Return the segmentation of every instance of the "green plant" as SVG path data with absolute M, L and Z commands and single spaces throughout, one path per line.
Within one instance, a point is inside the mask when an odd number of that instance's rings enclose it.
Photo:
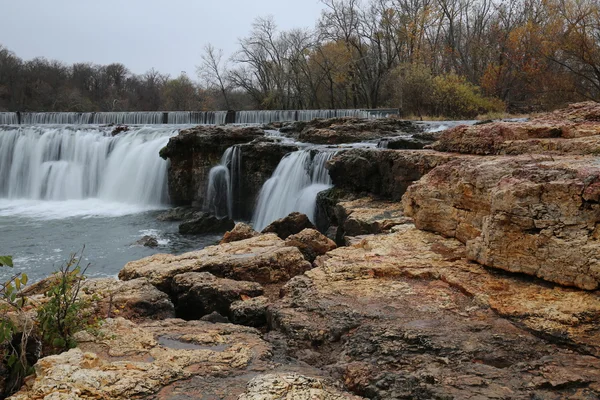
M 89 312 L 90 300 L 84 299 L 79 296 L 82 285 L 85 279 L 85 273 L 90 264 L 83 268 L 81 266 L 81 261 L 83 257 L 83 249 L 79 256 L 75 253 L 71 255 L 68 261 L 62 265 L 60 269 L 54 273 L 52 282 L 46 293 L 47 302 L 38 309 L 37 317 L 45 344 L 55 351 L 59 352 L 77 346 L 73 336 L 77 332 L 87 328 L 90 324 L 91 317 Z
M 3 357 L 8 369 L 8 375 L 5 383 L 4 394 L 9 395 L 15 392 L 20 388 L 25 377 L 33 372 L 32 365 L 37 361 L 37 355 L 28 353 L 28 344 L 33 343 L 29 340 L 34 327 L 33 321 L 22 311 L 27 299 L 22 293 L 22 288 L 28 283 L 28 277 L 25 273 L 15 274 L 0 286 L 0 341 L 3 351 Z M 0 267 L 13 267 L 13 261 L 11 256 L 0 256 Z

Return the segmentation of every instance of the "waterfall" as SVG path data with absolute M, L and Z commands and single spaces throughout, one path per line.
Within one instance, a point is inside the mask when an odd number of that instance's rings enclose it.
M 254 229 L 260 231 L 273 221 L 285 217 L 290 213 L 296 211 L 306 214 L 314 224 L 315 219 L 316 199 L 318 193 L 331 187 L 331 180 L 325 165 L 336 153 L 331 151 L 316 152 L 313 150 L 300 150 L 287 155 L 282 159 L 271 177 L 263 186 L 260 192 L 253 222 Z
M 204 209 L 209 212 L 220 218 L 227 216 L 233 219 L 235 215 L 234 203 L 240 193 L 241 161 L 241 151 L 239 146 L 232 146 L 227 149 L 223 155 L 219 164 L 210 170 L 206 197 L 204 204 Z
M 96 199 L 108 202 L 154 207 L 167 203 L 167 163 L 158 156 L 159 151 L 177 131 L 173 128 L 142 127 L 112 137 L 110 128 L 71 126 L 5 126 L 0 129 L 0 200 L 30 200 L 53 201 Z
M 10 112 L 0 112 L 0 125 L 14 124 L 18 124 L 18 118 L 16 113 Z

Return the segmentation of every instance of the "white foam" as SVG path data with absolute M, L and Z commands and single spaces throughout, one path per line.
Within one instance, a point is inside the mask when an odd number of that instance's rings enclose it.
M 159 206 L 141 205 L 107 201 L 99 199 L 72 200 L 58 201 L 50 201 L 23 199 L 0 199 L 0 216 L 18 216 L 44 220 L 62 219 L 76 217 L 92 218 L 97 217 L 116 217 L 144 212 L 164 208 Z

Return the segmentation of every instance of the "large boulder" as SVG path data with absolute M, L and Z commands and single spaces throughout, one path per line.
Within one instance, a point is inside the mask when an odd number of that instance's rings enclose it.
M 202 213 L 197 215 L 194 219 L 188 220 L 179 225 L 179 233 L 184 234 L 197 234 L 220 233 L 225 232 L 234 228 L 235 222 L 231 219 L 227 217 L 220 218 L 208 213 Z
M 210 169 L 218 163 L 226 149 L 237 144 L 247 143 L 259 137 L 264 136 L 264 131 L 256 127 L 242 127 L 200 126 L 180 131 L 178 135 L 171 138 L 166 147 L 161 150 L 160 154 L 162 158 L 171 160 L 168 175 L 169 195 L 171 202 L 177 205 L 190 205 L 194 203 L 202 205 L 205 197 Z
M 367 149 L 354 149 L 337 155 L 327 165 L 334 186 L 352 193 L 366 193 L 397 201 L 401 198 L 409 186 L 434 168 L 445 163 L 457 158 L 458 156 L 431 151 Z
M 380 399 L 409 398 L 545 398 L 554 399 L 574 397 L 591 398 L 600 394 L 599 332 L 594 328 L 598 322 L 600 303 L 598 294 L 547 285 L 507 274 L 499 274 L 464 259 L 465 246 L 456 240 L 417 230 L 412 225 L 397 226 L 397 233 L 362 237 L 354 245 L 333 250 L 315 260 L 316 268 L 292 279 L 282 290 L 283 298 L 268 307 L 270 332 L 282 332 L 290 356 L 334 372 L 354 394 Z
M 253 282 L 239 281 L 223 278 L 219 278 L 207 272 L 189 272 L 174 276 L 171 293 L 176 302 L 176 309 L 178 317 L 186 319 L 199 319 L 205 315 L 217 312 L 225 317 L 230 314 L 230 305 L 234 302 L 246 298 L 251 298 L 263 295 L 263 289 L 261 285 Z
M 313 229 L 315 228 L 306 215 L 298 212 L 293 212 L 287 216 L 273 222 L 263 229 L 262 233 L 275 233 L 279 238 L 284 239 L 291 235 L 296 234 L 305 229 Z
M 239 280 L 252 281 L 264 284 L 284 282 L 295 276 L 311 268 L 310 263 L 305 260 L 302 254 L 297 248 L 288 246 L 274 234 L 267 234 L 244 240 L 215 246 L 210 246 L 201 250 L 180 255 L 157 254 L 140 260 L 130 262 L 118 273 L 121 280 L 129 280 L 141 277 L 145 277 L 153 284 L 162 290 L 170 293 L 173 277 L 186 272 L 210 272 L 216 276 Z
M 551 282 L 592 290 L 597 289 L 600 281 L 600 261 L 597 256 L 600 252 L 598 225 L 600 221 L 600 167 L 594 157 L 543 157 L 519 156 L 515 157 L 494 157 L 463 159 L 440 166 L 409 188 L 403 200 L 406 214 L 413 217 L 418 228 L 436 232 L 448 237 L 454 237 L 466 244 L 469 258 L 487 266 L 535 276 Z
M 480 125 L 467 126 L 463 125 L 450 129 L 442 134 L 437 142 L 433 145 L 434 149 L 441 151 L 483 155 L 518 154 L 597 154 L 600 150 L 600 104 L 595 102 L 586 102 L 571 105 L 565 109 L 558 110 L 554 112 L 541 114 L 527 121 L 503 121 Z
M 296 234 L 291 235 L 286 238 L 285 243 L 290 246 L 297 247 L 309 262 L 313 262 L 317 256 L 322 255 L 336 248 L 336 243 L 315 229 L 307 228 Z

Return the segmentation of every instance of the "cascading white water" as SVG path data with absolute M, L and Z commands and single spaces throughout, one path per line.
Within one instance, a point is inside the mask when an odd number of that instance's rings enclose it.
M 316 197 L 318 193 L 331 187 L 331 179 L 325 166 L 327 162 L 337 153 L 332 151 L 324 151 L 314 154 L 314 150 L 301 150 L 289 154 L 281 160 L 273 175 L 263 186 L 260 192 L 256 209 L 253 220 L 254 229 L 260 231 L 273 221 L 285 217 L 290 213 L 296 211 L 306 214 L 311 221 L 315 222 Z
M 16 113 L 12 112 L 0 112 L 0 125 L 11 124 L 18 124 L 18 118 Z
M 227 216 L 234 219 L 235 213 L 234 205 L 236 198 L 240 193 L 241 161 L 241 150 L 239 146 L 232 146 L 225 151 L 221 159 L 220 164 L 212 168 L 209 173 L 209 178 L 206 197 L 204 204 L 204 209 L 209 212 L 220 218 Z
M 166 178 L 168 162 L 158 156 L 159 151 L 178 130 L 173 127 L 141 127 L 112 137 L 110 129 L 97 127 L 51 126 L 8 126 L 0 130 L 0 200 L 12 200 L 16 199 L 54 201 L 96 199 L 105 202 L 130 204 L 144 208 L 161 206 L 167 202 Z

